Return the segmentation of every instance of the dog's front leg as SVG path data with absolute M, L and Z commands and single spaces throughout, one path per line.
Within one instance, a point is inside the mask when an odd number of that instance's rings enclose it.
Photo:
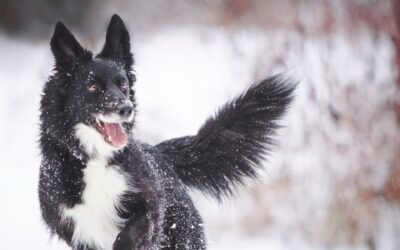
M 116 239 L 113 246 L 113 250 L 139 250 L 141 245 L 143 245 L 143 241 L 149 238 L 148 233 L 148 222 L 145 215 L 140 216 L 136 215 L 130 218 L 127 222 L 124 227 L 119 234 Z
M 114 243 L 113 250 L 155 250 L 159 249 L 159 244 L 161 239 L 160 232 L 161 228 L 157 225 L 159 220 L 157 217 L 158 211 L 150 209 L 145 212 L 139 214 L 137 213 L 131 216 L 117 237 Z

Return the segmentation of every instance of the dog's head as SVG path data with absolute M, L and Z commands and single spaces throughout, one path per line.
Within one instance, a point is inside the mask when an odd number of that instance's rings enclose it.
M 114 15 L 109 25 L 104 46 L 101 52 L 95 56 L 89 51 L 83 48 L 67 28 L 61 22 L 57 23 L 50 45 L 55 59 L 55 73 L 45 87 L 41 105 L 42 113 L 42 132 L 52 133 L 56 136 L 63 138 L 67 136 L 74 136 L 79 139 L 80 143 L 89 154 L 111 152 L 122 148 L 127 144 L 128 138 L 134 123 L 135 105 L 134 92 L 132 88 L 136 77 L 132 72 L 133 56 L 130 50 L 130 39 L 129 34 L 119 16 Z

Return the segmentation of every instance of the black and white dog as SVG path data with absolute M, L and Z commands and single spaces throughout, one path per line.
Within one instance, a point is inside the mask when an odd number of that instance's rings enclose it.
M 39 185 L 39 197 L 43 219 L 53 235 L 57 235 L 74 249 L 97 249 L 101 250 L 124 249 L 206 249 L 206 244 L 201 219 L 187 192 L 187 188 L 196 188 L 219 199 L 232 194 L 237 186 L 242 184 L 247 177 L 257 177 L 256 171 L 273 142 L 272 137 L 278 127 L 277 121 L 282 117 L 292 100 L 295 84 L 280 76 L 274 76 L 251 86 L 246 92 L 222 107 L 216 115 L 208 119 L 196 135 L 169 140 L 153 146 L 137 141 L 131 134 L 134 123 L 136 102 L 134 89 L 135 77 L 132 71 L 133 56 L 130 50 L 130 40 L 128 32 L 119 16 L 114 15 L 109 24 L 104 47 L 98 55 L 94 56 L 82 47 L 64 25 L 58 21 L 51 42 L 51 49 L 55 58 L 55 72 L 44 86 L 40 110 L 41 129 L 40 142 L 42 157 Z

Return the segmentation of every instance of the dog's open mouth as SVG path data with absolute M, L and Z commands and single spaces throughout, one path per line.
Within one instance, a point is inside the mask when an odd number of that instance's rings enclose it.
M 127 144 L 128 136 L 124 128 L 121 123 L 109 123 L 99 120 L 101 119 L 96 118 L 95 121 L 95 127 L 99 132 L 99 133 L 103 135 L 105 141 L 112 145 L 116 147 L 122 147 L 126 145 Z

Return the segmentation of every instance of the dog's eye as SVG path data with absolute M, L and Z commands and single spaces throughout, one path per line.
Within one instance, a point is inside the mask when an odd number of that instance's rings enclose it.
M 89 84 L 88 91 L 94 93 L 92 92 L 96 92 L 100 90 L 99 86 L 96 84 L 91 84 L 90 86 Z
M 128 88 L 128 83 L 126 82 L 122 82 L 120 86 L 121 90 L 126 91 Z

